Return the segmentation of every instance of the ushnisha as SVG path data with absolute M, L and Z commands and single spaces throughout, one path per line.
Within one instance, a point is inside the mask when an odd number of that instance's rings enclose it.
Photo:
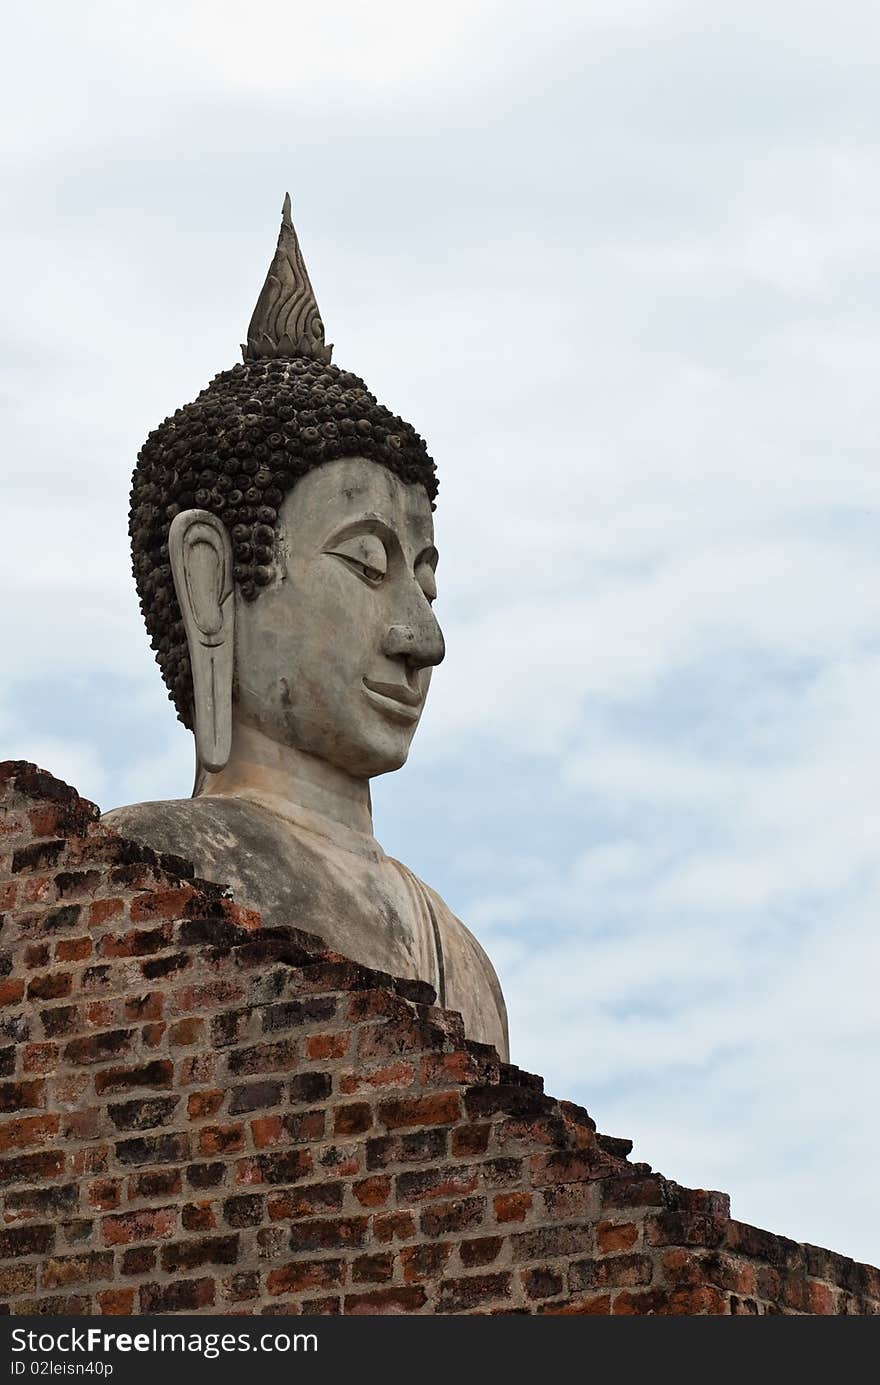
M 403 766 L 424 706 L 433 668 L 444 658 L 443 636 L 431 606 L 436 594 L 433 512 L 437 486 L 434 464 L 414 429 L 379 403 L 359 377 L 334 366 L 286 198 L 276 252 L 248 329 L 242 363 L 216 376 L 205 390 L 151 433 L 139 455 L 132 486 L 130 524 L 134 575 L 153 649 L 180 719 L 195 734 L 196 776 L 192 798 L 119 807 L 103 818 L 126 836 L 191 859 L 200 875 L 231 888 L 236 899 L 259 910 L 266 925 L 293 924 L 322 936 L 332 947 L 366 965 L 433 984 L 440 1003 L 462 1012 L 468 1036 L 508 1053 L 506 1012 L 498 980 L 483 949 L 437 894 L 381 848 L 373 834 L 369 780 Z

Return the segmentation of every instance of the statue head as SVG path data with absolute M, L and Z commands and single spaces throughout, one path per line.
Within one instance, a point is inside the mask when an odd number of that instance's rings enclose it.
M 200 395 L 153 431 L 139 454 L 132 485 L 130 524 L 134 574 L 152 646 L 179 717 L 195 734 L 198 764 L 208 771 L 222 770 L 230 753 L 233 719 L 362 778 L 403 765 L 422 710 L 432 667 L 443 658 L 443 638 L 430 606 L 435 594 L 432 510 L 437 488 L 434 464 L 413 428 L 376 401 L 361 379 L 334 366 L 285 199 L 279 244 L 249 327 L 243 363 L 218 375 Z

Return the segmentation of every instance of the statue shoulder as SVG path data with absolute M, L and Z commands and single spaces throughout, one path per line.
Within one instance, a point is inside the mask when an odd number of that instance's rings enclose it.
M 417 877 L 419 886 L 429 901 L 444 940 L 462 946 L 479 959 L 482 966 L 495 978 L 494 968 L 487 954 L 477 939 L 458 916 L 453 912 L 439 893 Z
M 254 814 L 237 800 L 217 798 L 176 799 L 151 801 L 118 807 L 102 814 L 101 822 L 125 837 L 130 838 L 163 853 L 169 853 L 193 860 L 196 865 L 203 867 L 209 860 L 227 853 L 232 844 L 246 842 L 255 834 Z
M 440 895 L 407 868 L 403 867 L 423 896 L 438 930 L 442 954 L 447 1007 L 462 1012 L 468 1036 L 494 1045 L 503 1059 L 507 1062 L 509 1053 L 508 1020 L 501 986 L 492 963 L 480 943 L 466 926 L 452 911 Z

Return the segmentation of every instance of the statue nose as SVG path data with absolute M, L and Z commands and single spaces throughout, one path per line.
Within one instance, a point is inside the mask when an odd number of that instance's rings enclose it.
M 441 630 L 433 614 L 429 613 L 431 619 L 417 624 L 397 624 L 390 627 L 383 641 L 382 652 L 390 657 L 403 660 L 414 669 L 438 665 L 445 657 L 445 644 Z

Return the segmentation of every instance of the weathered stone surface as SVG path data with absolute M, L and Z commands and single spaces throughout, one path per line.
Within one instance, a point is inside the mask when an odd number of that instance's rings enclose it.
M 162 853 L 181 852 L 193 862 L 197 875 L 231 888 L 237 900 L 258 910 L 265 926 L 299 923 L 339 951 L 381 971 L 430 983 L 441 1002 L 462 1013 L 469 1034 L 507 1054 L 506 1013 L 496 975 L 482 948 L 441 899 L 401 864 L 386 856 L 372 834 L 368 779 L 403 764 L 423 707 L 432 666 L 443 656 L 442 639 L 425 592 L 432 590 L 434 553 L 430 502 L 425 493 L 365 459 L 349 458 L 329 463 L 303 477 L 281 508 L 279 578 L 252 604 L 217 586 L 229 553 L 216 570 L 204 555 L 224 552 L 223 526 L 202 515 L 176 549 L 178 587 L 194 600 L 188 625 L 196 692 L 196 728 L 208 721 L 225 746 L 213 772 L 202 770 L 194 799 L 133 805 L 104 814 L 106 824 Z M 200 601 L 220 624 L 208 650 L 199 643 L 196 616 Z M 360 574 L 363 568 L 384 572 L 381 594 Z M 225 676 L 229 696 L 218 702 L 215 689 Z
M 197 769 L 194 799 L 134 805 L 107 813 L 107 821 L 127 837 L 191 861 L 198 875 L 233 889 L 239 902 L 260 912 L 265 926 L 302 924 L 342 953 L 380 971 L 430 984 L 441 1004 L 462 1012 L 469 1034 L 508 1055 L 506 1011 L 494 968 L 475 939 L 439 898 L 401 864 L 386 857 L 373 835 L 369 780 L 403 766 L 424 706 L 432 670 L 445 656 L 443 636 L 433 611 L 438 557 L 433 535 L 434 465 L 415 429 L 380 405 L 357 377 L 334 367 L 286 198 L 278 246 L 248 332 L 244 365 L 218 376 L 201 396 L 149 435 L 133 476 L 131 522 L 133 569 L 156 656 L 182 719 L 194 731 Z M 17 851 L 12 870 L 53 866 L 63 842 L 47 837 Z M 69 875 L 64 893 L 77 896 L 90 885 L 84 873 Z

